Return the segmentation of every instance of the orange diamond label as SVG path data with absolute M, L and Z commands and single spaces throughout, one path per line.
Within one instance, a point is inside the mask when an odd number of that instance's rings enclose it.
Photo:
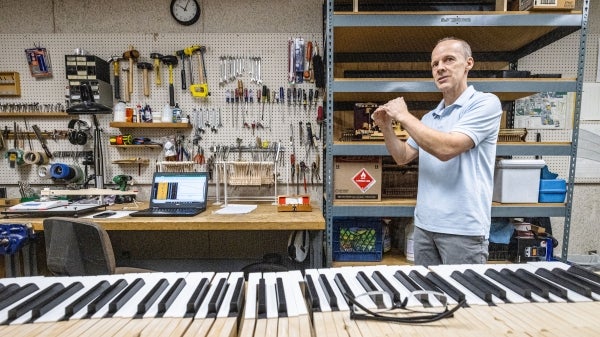
M 370 189 L 376 182 L 376 180 L 371 176 L 367 170 L 363 168 L 352 178 L 352 180 L 359 189 L 364 193 Z

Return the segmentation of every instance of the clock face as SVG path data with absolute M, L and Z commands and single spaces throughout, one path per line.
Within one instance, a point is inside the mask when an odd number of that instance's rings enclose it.
M 177 22 L 183 25 L 190 25 L 194 23 L 199 20 L 201 10 L 199 5 L 196 0 L 172 0 L 171 3 L 170 10 L 173 17 Z

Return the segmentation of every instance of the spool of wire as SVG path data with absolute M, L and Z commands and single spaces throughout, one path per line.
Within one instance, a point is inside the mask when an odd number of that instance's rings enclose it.
M 26 164 L 30 165 L 37 164 L 41 161 L 41 157 L 39 153 L 38 152 L 30 151 L 25 151 L 23 154 L 23 159 L 25 163 Z
M 62 163 L 56 163 L 51 165 L 50 170 L 50 175 L 52 179 L 57 179 L 64 180 L 70 182 L 75 182 L 82 178 L 82 172 L 80 168 L 72 166 Z

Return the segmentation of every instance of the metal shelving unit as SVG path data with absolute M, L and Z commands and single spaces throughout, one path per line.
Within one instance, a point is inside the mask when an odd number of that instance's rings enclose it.
M 383 142 L 344 142 L 334 139 L 335 115 L 341 107 L 357 102 L 384 102 L 401 94 L 409 101 L 439 102 L 441 95 L 430 78 L 344 78 L 344 70 L 360 68 L 368 70 L 378 69 L 378 65 L 412 63 L 412 69 L 428 70 L 431 49 L 439 38 L 446 36 L 466 37 L 472 47 L 475 60 L 487 70 L 514 69 L 519 59 L 575 32 L 580 33 L 580 47 L 577 53 L 577 78 L 473 78 L 469 80 L 479 90 L 495 93 L 505 103 L 539 92 L 576 92 L 576 99 L 571 142 L 519 143 L 498 143 L 497 156 L 569 156 L 569 174 L 565 204 L 493 204 L 492 217 L 565 217 L 565 228 L 562 258 L 567 257 L 580 111 L 589 0 L 583 0 L 582 10 L 566 12 L 501 12 L 497 11 L 403 12 L 334 12 L 335 0 L 328 0 L 325 15 L 325 41 L 327 74 L 326 113 L 325 199 L 324 209 L 327 226 L 327 265 L 332 263 L 331 243 L 333 218 L 340 216 L 379 216 L 412 217 L 415 204 L 415 200 L 388 200 L 365 203 L 333 202 L 333 162 L 335 156 L 359 155 L 382 156 L 389 155 Z

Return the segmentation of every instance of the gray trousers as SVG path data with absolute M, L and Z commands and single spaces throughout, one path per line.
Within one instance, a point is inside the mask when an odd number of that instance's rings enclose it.
M 415 226 L 413 235 L 415 264 L 424 266 L 444 264 L 483 264 L 487 262 L 488 254 L 488 240 L 483 236 L 468 236 L 437 233 L 424 230 Z

